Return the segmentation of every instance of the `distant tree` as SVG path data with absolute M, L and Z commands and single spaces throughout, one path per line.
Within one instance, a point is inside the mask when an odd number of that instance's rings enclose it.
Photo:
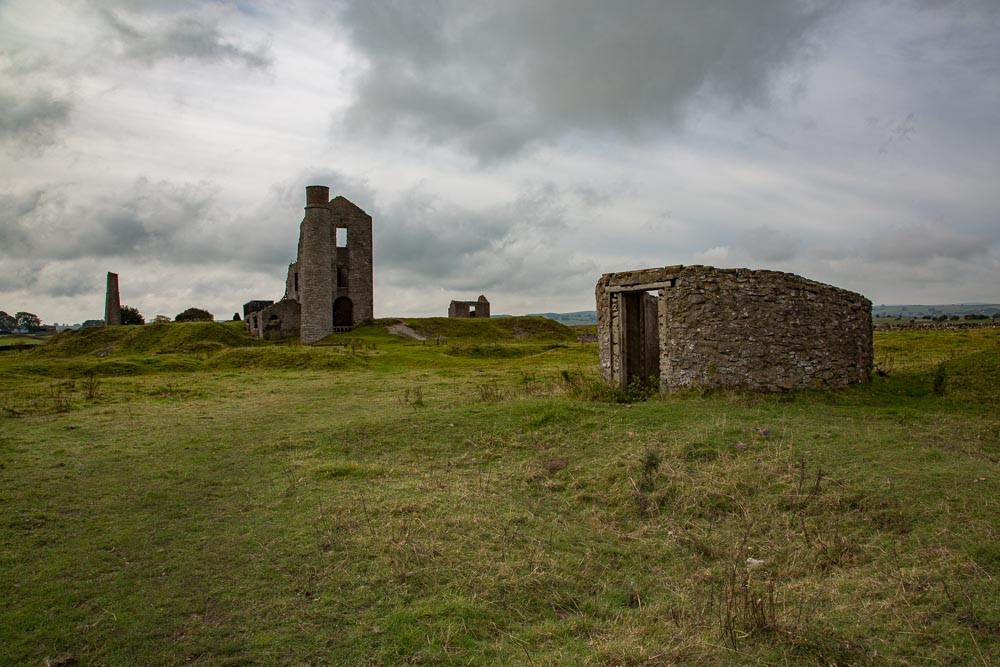
M 171 319 L 167 316 L 159 314 L 153 318 L 152 323 L 155 324 L 166 323 L 170 323 Z
M 232 319 L 234 321 L 241 321 L 242 319 L 239 314 L 238 312 L 235 312 Z
M 960 319 L 958 315 L 953 315 L 948 318 L 953 321 L 957 321 Z
M 34 331 L 41 327 L 41 322 L 38 316 L 32 313 L 25 312 L 17 312 L 14 316 L 18 328 L 23 328 L 29 331 Z
M 993 314 L 992 319 L 999 320 L 1000 320 L 1000 312 Z
M 3 311 L 0 311 L 0 333 L 11 333 L 17 326 L 16 318 Z
M 188 309 L 180 313 L 174 318 L 176 322 L 183 322 L 214 321 L 214 315 L 205 310 L 197 308 L 188 308 Z
M 145 324 L 145 320 L 142 314 L 138 310 L 137 308 L 126 305 L 121 305 L 121 317 L 123 325 L 141 325 Z

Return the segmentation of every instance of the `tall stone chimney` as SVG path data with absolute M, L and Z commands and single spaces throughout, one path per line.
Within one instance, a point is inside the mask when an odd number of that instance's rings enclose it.
M 300 339 L 302 344 L 311 344 L 330 334 L 333 324 L 333 271 L 331 261 L 333 246 L 331 214 L 329 208 L 329 188 L 325 186 L 307 186 L 305 213 L 300 229 L 300 244 L 299 259 L 301 319 L 300 324 Z
M 108 272 L 107 277 L 106 305 L 105 312 L 105 323 L 109 326 L 122 325 L 122 317 L 119 291 L 118 276 L 116 273 Z

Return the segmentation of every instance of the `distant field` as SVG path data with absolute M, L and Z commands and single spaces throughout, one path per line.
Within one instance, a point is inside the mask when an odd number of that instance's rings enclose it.
M 948 305 L 881 305 L 873 306 L 873 318 L 876 323 L 893 323 L 899 318 L 907 319 L 912 318 L 919 319 L 924 316 L 937 317 L 942 315 L 963 317 L 969 314 L 979 314 L 991 316 L 1000 312 L 1000 304 L 950 304 Z M 557 321 L 568 326 L 585 325 L 595 325 L 597 320 L 597 311 L 580 311 L 569 313 L 543 313 L 539 316 Z
M 949 304 L 945 305 L 883 305 L 873 306 L 873 317 L 878 318 L 884 317 L 888 318 L 903 317 L 921 317 L 927 315 L 933 317 L 943 315 L 949 316 L 956 315 L 961 317 L 970 314 L 980 314 L 991 316 L 1000 312 L 1000 304 Z
M 310 347 L 248 339 L 239 324 L 198 323 L 106 328 L 59 335 L 38 349 L 0 354 L 0 664 L 195 664 L 832 665 L 989 665 L 1000 652 L 1000 475 L 1000 330 L 877 332 L 873 384 L 832 391 L 777 394 L 694 392 L 647 400 L 604 390 L 596 379 L 596 344 L 575 342 L 578 332 L 539 318 L 464 320 L 404 320 L 428 341 L 389 336 L 386 320 Z

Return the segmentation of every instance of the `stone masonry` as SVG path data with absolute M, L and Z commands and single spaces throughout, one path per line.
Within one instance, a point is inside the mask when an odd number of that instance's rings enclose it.
M 373 267 L 372 218 L 342 195 L 330 200 L 328 186 L 306 186 L 305 216 L 300 226 L 297 259 L 288 268 L 284 297 L 279 302 L 264 306 L 259 310 L 247 310 L 264 301 L 250 301 L 244 307 L 244 321 L 252 334 L 271 339 L 299 336 L 302 343 L 311 344 L 331 334 L 349 331 L 360 323 L 373 318 Z
M 107 278 L 105 316 L 105 324 L 108 326 L 117 326 L 122 324 L 122 316 L 118 278 L 117 273 L 107 272 Z
M 602 275 L 596 286 L 600 372 L 606 384 L 624 388 L 636 382 L 657 382 L 662 392 L 695 387 L 776 391 L 869 382 L 873 362 L 871 302 L 861 295 L 792 274 L 772 271 L 680 265 Z
M 454 300 L 450 302 L 448 314 L 449 318 L 490 318 L 490 305 L 484 294 L 480 295 L 476 301 L 458 301 Z

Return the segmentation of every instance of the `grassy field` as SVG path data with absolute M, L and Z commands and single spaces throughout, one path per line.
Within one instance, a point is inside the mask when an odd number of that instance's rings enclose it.
M 408 320 L 428 341 L 389 337 L 382 322 L 311 348 L 251 341 L 236 324 L 166 324 L 61 334 L 39 349 L 0 353 L 0 664 L 231 664 L 468 665 L 995 664 L 1000 654 L 1000 476 L 1000 330 L 877 332 L 878 374 L 870 386 L 789 394 L 689 393 L 639 402 L 598 389 L 595 345 L 575 343 L 575 332 L 538 318 L 482 321 Z

